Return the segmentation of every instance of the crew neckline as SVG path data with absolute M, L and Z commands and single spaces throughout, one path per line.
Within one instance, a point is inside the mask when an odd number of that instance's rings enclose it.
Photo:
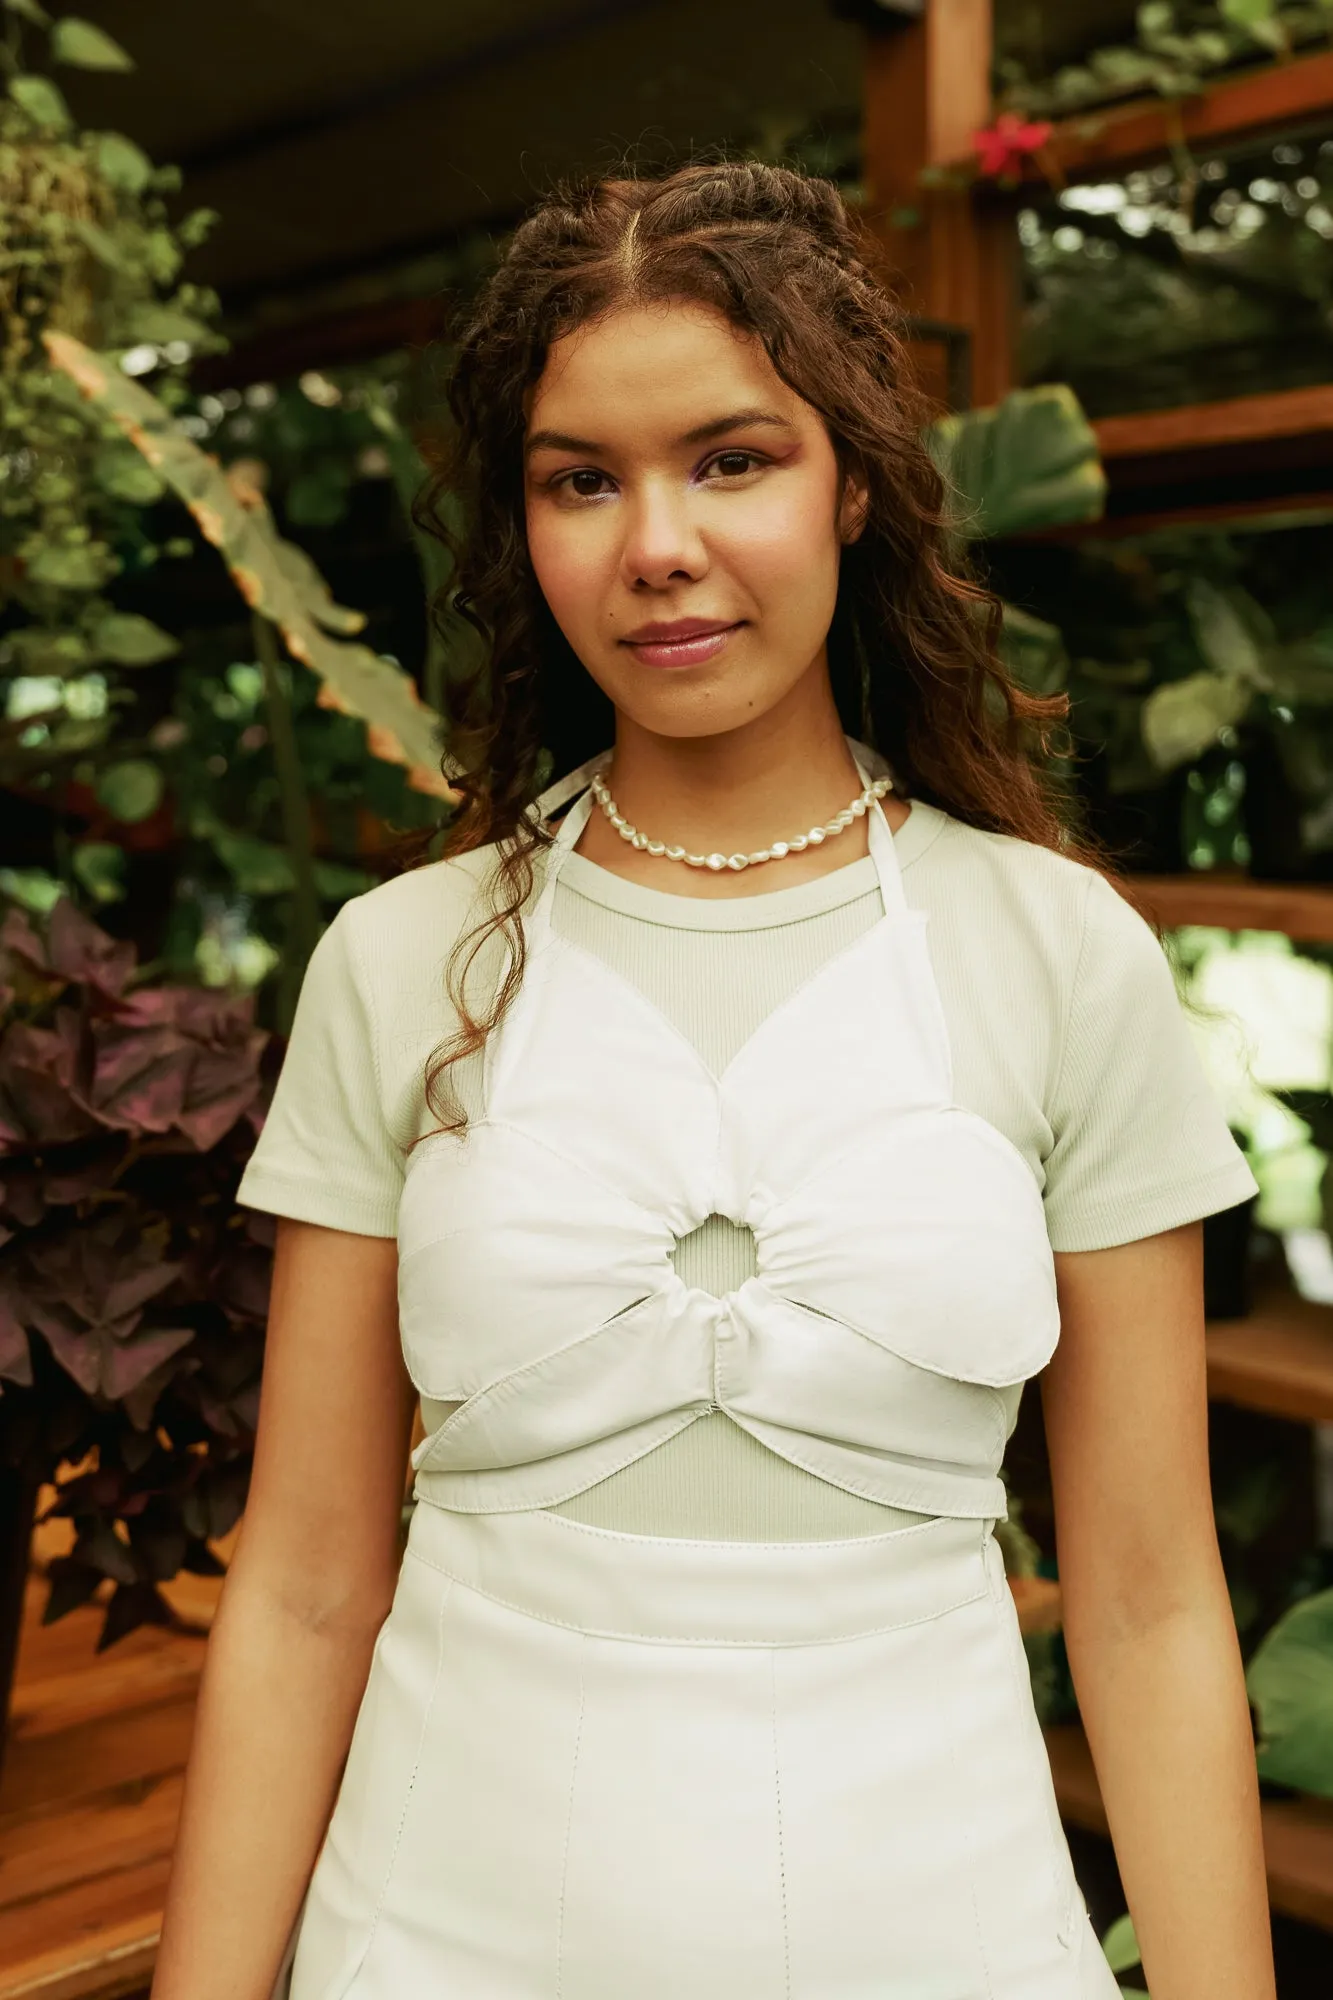
M 651 888 L 618 875 L 574 851 L 565 857 L 557 883 L 557 894 L 564 889 L 620 914 L 683 930 L 746 931 L 777 927 L 824 914 L 879 891 L 875 861 L 869 854 L 818 878 L 786 888 L 720 899 L 694 897 Z M 942 832 L 949 815 L 921 800 L 910 801 L 909 818 L 892 837 L 900 868 L 906 870 Z

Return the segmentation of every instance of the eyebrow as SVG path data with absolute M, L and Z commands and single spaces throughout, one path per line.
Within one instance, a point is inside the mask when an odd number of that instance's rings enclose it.
M 678 442 L 687 445 L 702 443 L 736 429 L 749 428 L 776 428 L 792 434 L 796 427 L 777 413 L 758 408 L 748 408 L 732 412 L 695 427 L 682 435 Z M 606 446 L 591 440 L 552 430 L 539 430 L 529 436 L 524 445 L 525 457 L 543 449 L 561 450 L 597 455 L 605 452 Z

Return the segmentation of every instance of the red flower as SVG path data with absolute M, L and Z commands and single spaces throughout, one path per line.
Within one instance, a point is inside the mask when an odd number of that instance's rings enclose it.
M 980 175 L 987 178 L 1013 180 L 1021 178 L 1024 162 L 1044 147 L 1054 129 L 1050 122 L 1027 121 L 1013 111 L 1000 114 L 993 126 L 973 133 L 973 143 Z

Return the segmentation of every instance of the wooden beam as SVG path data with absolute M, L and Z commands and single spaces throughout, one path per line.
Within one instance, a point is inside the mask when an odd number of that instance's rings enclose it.
M 1321 434 L 1333 438 L 1333 383 L 1099 419 L 1093 424 L 1104 460 L 1151 457 L 1192 449 L 1268 441 Z
M 969 151 L 973 132 L 990 122 L 991 0 L 931 0 L 920 22 L 867 34 L 864 155 L 870 216 L 896 272 L 904 305 L 920 315 L 969 328 L 973 337 L 973 390 L 977 402 L 991 403 L 1013 386 L 1018 297 L 1018 245 L 1009 201 L 975 197 L 969 188 L 922 186 L 921 172 Z
M 1211 926 L 1231 930 L 1251 929 L 1281 932 L 1298 941 L 1308 943 L 1333 943 L 1333 886 L 1256 882 L 1247 877 L 1201 872 L 1180 876 L 1130 875 L 1124 879 L 1136 906 L 1167 929 L 1187 925 Z
M 1208 1392 L 1211 1398 L 1302 1423 L 1333 1422 L 1333 1307 L 1303 1298 L 1293 1292 L 1276 1291 L 1258 1300 L 1252 1312 L 1243 1319 L 1210 1322 L 1207 1329 Z
M 1069 181 L 1086 181 L 1101 173 L 1118 174 L 1126 168 L 1164 154 L 1182 139 L 1192 150 L 1219 147 L 1232 140 L 1272 133 L 1325 119 L 1333 106 L 1333 52 L 1326 51 L 1285 62 L 1271 63 L 1240 76 L 1214 84 L 1198 96 L 1170 102 L 1144 98 L 1059 119 L 1042 159 Z M 1027 169 L 1030 183 L 1039 184 L 1044 175 L 1036 162 Z M 970 148 L 964 142 L 951 157 L 956 164 L 967 160 Z

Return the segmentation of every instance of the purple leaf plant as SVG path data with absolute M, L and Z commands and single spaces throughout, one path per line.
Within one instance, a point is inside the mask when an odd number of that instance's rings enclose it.
M 272 1219 L 236 1208 L 235 1188 L 263 1118 L 277 1055 L 247 999 L 152 981 L 129 944 L 113 939 L 63 898 L 40 929 L 17 907 L 0 921 L 0 1461 L 58 1491 L 50 1513 L 73 1520 L 73 1552 L 51 1563 L 47 1622 L 90 1600 L 106 1579 L 112 1587 L 98 1643 L 103 1647 L 145 1622 L 170 1623 L 171 1611 L 159 1587 L 183 1569 L 214 1574 L 220 1566 L 208 1543 L 234 1526 L 245 1501 L 257 1412 L 272 1249 Z

